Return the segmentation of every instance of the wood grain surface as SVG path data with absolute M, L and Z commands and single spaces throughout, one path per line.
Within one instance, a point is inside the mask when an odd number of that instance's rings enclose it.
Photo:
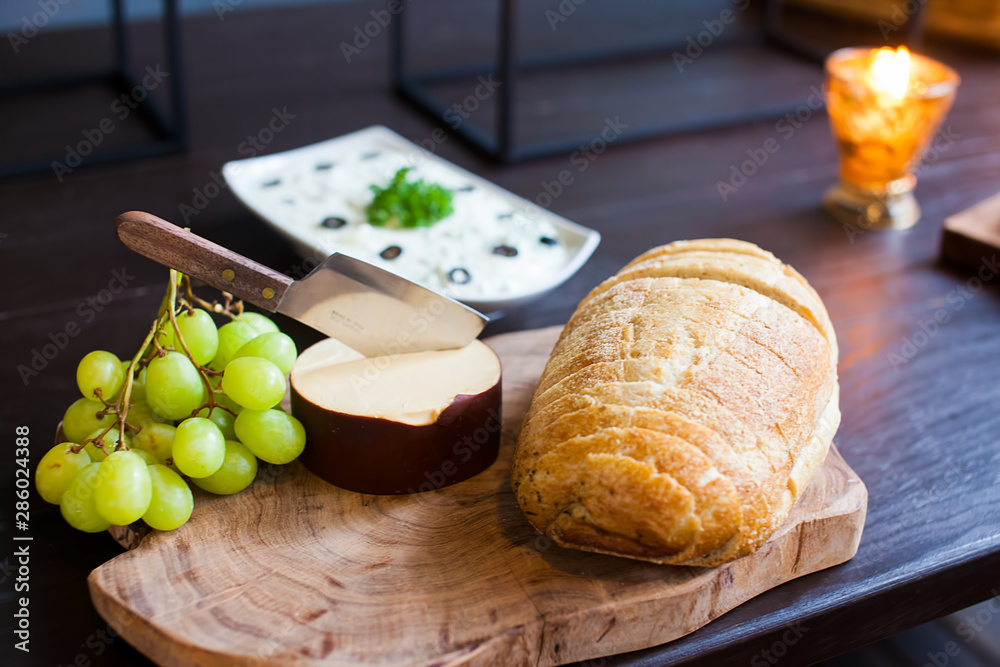
M 361 0 L 252 11 L 241 6 L 221 18 L 212 12 L 183 18 L 183 46 L 192 134 L 188 153 L 93 167 L 88 162 L 59 178 L 50 173 L 0 183 L 0 278 L 6 287 L 0 300 L 0 417 L 9 454 L 0 458 L 0 493 L 14 494 L 13 427 L 31 429 L 31 466 L 51 447 L 52 428 L 79 394 L 73 375 L 80 357 L 97 348 L 131 356 L 151 324 L 165 288 L 166 270 L 126 249 L 115 237 L 112 220 L 124 210 L 146 210 L 295 278 L 315 267 L 218 184 L 221 165 L 230 160 L 291 149 L 381 123 L 414 141 L 434 144 L 435 153 L 532 201 L 555 189 L 562 171 L 572 178 L 548 208 L 602 233 L 602 244 L 584 267 L 550 296 L 514 309 L 488 327 L 487 336 L 563 323 L 593 287 L 645 249 L 676 239 L 722 236 L 754 241 L 800 270 L 823 297 L 839 337 L 842 421 L 836 445 L 869 489 L 868 519 L 858 553 L 850 562 L 773 588 L 681 640 L 600 661 L 606 667 L 758 665 L 793 623 L 810 629 L 782 658 L 781 665 L 813 664 L 994 596 L 1000 588 L 1000 360 L 1000 279 L 972 282 L 973 274 L 939 262 L 944 219 L 996 194 L 1000 180 L 1000 94 L 996 56 L 931 39 L 920 50 L 956 68 L 963 81 L 932 158 L 923 163 L 916 192 L 924 217 L 913 229 L 898 233 L 861 232 L 833 224 L 819 205 L 824 192 L 837 179 L 837 153 L 823 109 L 803 109 L 803 115 L 625 143 L 635 129 L 673 112 L 713 113 L 807 99 L 822 83 L 822 70 L 749 40 L 732 44 L 735 25 L 681 73 L 669 55 L 734 4 L 729 0 L 680 0 L 668 3 L 586 3 L 553 31 L 546 15 L 558 2 L 521 3 L 521 53 L 526 57 L 559 56 L 643 44 L 664 44 L 663 56 L 532 72 L 515 97 L 520 140 L 588 133 L 596 139 L 610 117 L 630 125 L 621 139 L 583 165 L 568 152 L 506 168 L 484 160 L 450 132 L 448 123 L 428 119 L 394 97 L 389 76 L 389 35 L 384 31 L 348 63 L 338 46 L 385 8 L 385 0 Z M 31 654 L 0 648 L 4 665 L 152 665 L 125 641 L 114 638 L 90 602 L 87 574 L 122 552 L 112 538 L 72 531 L 54 507 L 32 493 L 29 530 L 0 520 L 0 539 L 31 535 Z M 13 95 L 1 99 L 0 159 L 62 157 L 107 116 L 116 124 L 100 148 L 148 138 L 137 113 L 122 121 L 108 111 L 121 92 L 95 86 L 42 95 Z M 444 0 L 413 7 L 414 68 L 482 61 L 486 77 L 495 51 L 496 4 L 485 0 Z M 12 75 L 42 77 L 108 67 L 105 28 L 42 30 L 19 52 L 0 52 Z M 800 38 L 832 47 L 881 42 L 876 25 L 855 36 L 827 19 L 804 16 L 789 28 Z M 137 21 L 130 28 L 132 59 L 138 71 L 163 63 L 161 24 Z M 724 199 L 717 186 L 772 138 L 781 148 Z M 287 318 L 277 320 L 304 350 L 319 334 Z M 13 637 L 13 580 L 8 578 L 0 630 Z M 463 120 L 488 129 L 495 96 Z M 450 106 L 475 93 L 478 81 L 451 84 Z M 261 130 L 288 121 L 262 146 Z
M 493 466 L 475 478 L 441 490 L 410 496 L 372 496 L 341 490 L 308 473 L 300 464 L 267 468 L 250 490 L 228 498 L 199 493 L 193 518 L 179 530 L 134 539 L 136 533 L 116 532 L 133 549 L 96 569 L 88 578 L 94 605 L 115 630 L 146 655 L 161 665 L 408 665 L 558 665 L 661 644 L 691 632 L 752 597 L 779 584 L 851 559 L 860 540 L 867 506 L 867 489 L 834 449 L 781 530 L 757 553 L 716 568 L 669 567 L 559 548 L 535 532 L 521 514 L 510 489 L 509 466 L 517 430 L 560 327 L 494 336 L 489 342 L 501 356 L 504 372 L 504 423 L 501 456 Z

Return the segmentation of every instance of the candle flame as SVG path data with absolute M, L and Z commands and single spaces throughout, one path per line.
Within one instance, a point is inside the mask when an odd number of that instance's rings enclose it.
M 910 75 L 910 54 L 906 47 L 900 47 L 895 50 L 884 46 L 876 52 L 871 68 L 875 89 L 886 94 L 895 99 L 902 99 L 905 95 L 908 88 Z

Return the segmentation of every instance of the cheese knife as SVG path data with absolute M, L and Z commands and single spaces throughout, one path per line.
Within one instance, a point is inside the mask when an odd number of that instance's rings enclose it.
M 141 255 L 200 280 L 268 311 L 282 313 L 348 345 L 366 356 L 370 356 L 462 347 L 478 336 L 488 319 L 474 309 L 378 267 L 340 253 L 334 253 L 301 280 L 293 279 L 148 213 L 133 211 L 118 216 L 115 223 L 118 236 L 125 246 Z

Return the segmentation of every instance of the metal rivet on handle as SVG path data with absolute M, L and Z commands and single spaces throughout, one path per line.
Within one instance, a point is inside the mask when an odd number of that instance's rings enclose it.
M 261 293 L 264 299 L 270 300 L 275 296 L 275 292 L 273 288 L 267 287 L 262 290 Z
M 222 273 L 222 279 L 227 282 L 231 282 L 235 277 L 235 272 L 231 269 L 225 269 Z

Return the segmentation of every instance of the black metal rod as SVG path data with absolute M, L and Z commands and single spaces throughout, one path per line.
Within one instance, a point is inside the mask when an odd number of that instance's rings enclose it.
M 128 70 L 128 58 L 127 37 L 125 27 L 123 0 L 112 0 L 113 56 L 116 70 L 123 75 Z
M 106 83 L 110 81 L 119 73 L 115 70 L 97 72 L 47 78 L 30 81 L 17 81 L 0 87 L 0 96 L 24 94 Z
M 162 139 L 174 139 L 175 130 L 163 108 L 157 102 L 147 91 L 147 95 L 141 100 L 131 98 L 135 101 L 138 114 L 144 117 L 155 133 Z M 124 94 L 131 96 L 137 88 L 143 88 L 142 84 L 130 73 L 115 76 L 116 82 Z
M 85 159 L 84 166 L 88 167 L 125 160 L 161 156 L 178 152 L 182 149 L 176 141 L 159 141 L 128 147 L 112 149 L 93 153 Z M 53 171 L 52 162 L 64 160 L 66 156 L 55 156 L 49 160 L 40 160 L 9 164 L 0 164 L 0 179 L 12 178 L 31 175 Z
M 740 110 L 653 123 L 632 129 L 620 139 L 621 143 L 657 136 L 667 136 L 688 132 L 693 132 L 778 118 L 799 109 L 805 102 L 798 101 L 748 110 Z M 451 127 L 452 132 L 486 157 L 510 164 L 529 159 L 575 150 L 593 139 L 593 135 L 576 135 L 571 137 L 510 147 L 506 154 L 501 152 L 497 142 L 473 121 L 467 120 L 457 127 Z M 441 122 L 448 107 L 438 98 L 426 90 L 416 78 L 407 75 L 397 83 L 397 93 L 435 122 Z
M 187 110 L 186 90 L 184 84 L 184 76 L 179 9 L 177 0 L 165 0 L 164 24 L 169 72 L 171 78 L 170 87 L 172 103 L 172 128 L 168 127 L 168 135 L 176 139 L 182 151 L 187 149 L 189 141 L 189 132 Z
M 592 66 L 639 59 L 649 57 L 661 57 L 686 48 L 687 44 L 672 43 L 668 45 L 657 44 L 633 46 L 617 49 L 603 49 L 584 54 L 570 53 L 548 55 L 522 59 L 517 62 L 516 69 L 518 73 L 523 73 L 542 70 Z M 417 79 L 428 84 L 444 83 L 465 78 L 473 78 L 493 68 L 490 61 L 481 61 L 417 73 L 413 73 Z M 757 43 L 761 40 L 756 34 L 735 37 L 719 43 L 719 50 Z
M 803 102 L 795 102 L 749 110 L 745 110 L 653 123 L 629 129 L 627 133 L 622 135 L 615 143 L 625 143 L 655 137 L 667 137 L 673 135 L 728 127 L 777 118 L 797 110 L 802 106 Z M 513 154 L 514 162 L 560 153 L 568 153 L 583 147 L 596 138 L 591 134 L 581 134 L 556 140 L 536 142 L 517 147 Z
M 812 62 L 823 63 L 828 54 L 825 50 L 787 34 L 782 27 L 782 18 L 783 0 L 768 0 L 765 7 L 764 20 L 762 31 L 766 42 L 779 49 Z
M 501 5 L 498 62 L 500 85 L 499 90 L 496 125 L 496 141 L 498 158 L 505 162 L 510 161 L 514 145 L 514 112 L 517 65 L 516 59 L 517 45 L 517 20 L 518 0 L 502 0 Z
M 180 20 L 177 0 L 164 0 L 164 20 L 171 104 L 173 113 L 168 115 L 155 99 L 148 95 L 137 104 L 138 113 L 161 140 L 138 145 L 95 152 L 86 158 L 84 165 L 88 166 L 124 160 L 159 156 L 183 151 L 187 148 L 189 135 L 181 51 Z M 5 96 L 78 87 L 97 84 L 105 84 L 129 94 L 136 87 L 141 85 L 130 71 L 122 0 L 112 0 L 113 14 L 112 18 L 114 67 L 109 71 L 105 71 L 29 81 L 17 81 L 0 87 L 0 96 Z M 52 170 L 52 163 L 63 158 L 57 156 L 50 160 L 32 160 L 0 164 L 0 179 L 29 175 Z
M 404 32 L 405 28 L 406 5 L 404 4 L 402 9 L 395 17 L 390 26 L 390 37 L 391 41 L 390 52 L 390 75 L 394 85 L 398 86 L 400 81 L 405 75 L 404 69 L 405 65 L 404 60 L 405 38 Z
M 444 113 L 449 107 L 436 97 L 428 92 L 416 80 L 409 76 L 404 76 L 397 83 L 397 93 L 402 97 L 414 105 L 432 121 L 450 129 L 462 140 L 466 140 L 472 148 L 482 151 L 485 156 L 496 160 L 498 155 L 496 141 L 492 135 L 481 128 L 471 120 L 466 120 L 458 127 L 453 127 L 444 121 Z

